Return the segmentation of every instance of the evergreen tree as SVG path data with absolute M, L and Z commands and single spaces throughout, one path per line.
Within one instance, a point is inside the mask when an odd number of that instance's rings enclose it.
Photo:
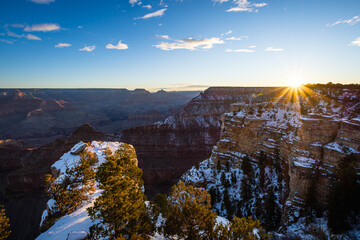
M 269 231 L 276 230 L 279 225 L 281 217 L 280 212 L 277 205 L 275 201 L 276 200 L 273 188 L 269 186 L 267 193 L 264 204 L 265 215 L 264 218 L 264 223 L 265 229 Z
M 9 222 L 9 218 L 6 217 L 5 212 L 4 206 L 0 205 L 0 240 L 5 239 L 6 239 L 10 236 L 11 232 L 9 229 L 10 225 Z
M 165 219 L 168 212 L 169 207 L 167 197 L 167 195 L 165 194 L 157 193 L 153 201 L 157 209 L 155 209 L 159 212 L 157 213 L 161 213 L 164 218 L 165 216 Z
M 118 152 L 113 155 L 108 155 L 105 162 L 100 165 L 96 173 L 96 179 L 99 184 L 99 188 L 103 190 L 102 194 L 96 200 L 93 207 L 87 209 L 92 220 L 98 219 L 99 223 L 91 227 L 90 232 L 93 239 L 105 238 L 112 239 L 120 238 L 133 239 L 147 239 L 149 235 L 153 232 L 154 226 L 148 213 L 145 204 L 145 197 L 142 191 L 143 182 L 141 178 L 142 174 L 142 170 L 138 168 L 135 161 L 127 154 Z
M 73 212 L 82 202 L 84 200 L 88 199 L 88 194 L 95 190 L 95 174 L 93 166 L 98 160 L 96 154 L 89 152 L 82 152 L 80 155 L 80 160 L 74 163 L 72 167 L 67 166 L 65 173 L 60 180 L 56 180 L 54 176 L 50 174 L 46 174 L 45 177 L 46 191 L 49 197 L 55 201 L 54 206 L 49 211 L 48 216 L 42 227 L 42 230 L 46 230 L 59 218 L 66 214 Z
M 317 200 L 317 194 L 316 183 L 318 179 L 319 174 L 320 174 L 318 165 L 314 165 L 311 174 L 308 188 L 307 189 L 307 193 L 305 199 L 305 215 L 306 221 L 307 223 L 311 223 L 314 219 L 318 212 L 320 212 Z
M 261 151 L 258 159 L 259 165 L 260 175 L 259 180 L 259 184 L 261 189 L 264 189 L 265 178 L 265 174 L 266 158 L 267 160 L 266 154 L 262 151 Z
M 165 236 L 170 237 L 176 235 L 179 239 L 192 240 L 212 239 L 214 235 L 214 229 L 217 215 L 211 211 L 210 196 L 206 190 L 193 187 L 194 186 L 185 186 L 184 182 L 179 182 L 177 185 L 173 186 L 170 194 L 169 213 L 163 228 Z
M 228 161 L 226 161 L 225 166 L 225 171 L 228 172 L 230 171 L 230 162 Z
M 225 209 L 227 213 L 227 218 L 230 219 L 233 217 L 233 207 L 229 197 L 229 194 L 227 189 L 225 189 L 223 193 L 223 202 Z
M 259 220 L 253 220 L 252 217 L 246 218 L 242 218 L 234 217 L 232 222 L 231 223 L 229 233 L 229 239 L 233 240 L 237 239 L 248 240 L 253 240 L 258 239 L 257 235 L 254 230 L 256 229 L 260 232 L 262 232 L 261 229 L 262 229 L 261 224 Z M 270 237 L 264 232 L 260 234 L 260 239 L 267 239 Z
M 216 168 L 219 173 L 222 169 L 222 165 L 220 161 L 218 160 L 216 167 Z
M 359 224 L 360 204 L 360 191 L 359 176 L 357 175 L 356 164 L 359 160 L 356 155 L 352 154 L 352 155 L 347 156 L 340 161 L 335 171 L 334 177 L 328 197 L 328 224 L 331 230 L 335 233 L 341 233 L 350 229 L 352 225 Z
M 241 194 L 242 202 L 244 206 L 248 206 L 247 205 L 252 197 L 252 185 L 254 177 L 253 174 L 253 170 L 249 157 L 245 156 L 243 159 L 242 165 L 243 177 L 241 181 Z

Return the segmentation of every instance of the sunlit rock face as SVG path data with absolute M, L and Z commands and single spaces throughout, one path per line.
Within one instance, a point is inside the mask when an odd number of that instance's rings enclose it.
M 267 99 L 279 92 L 282 88 L 257 88 L 235 87 L 211 87 L 185 105 L 180 112 L 169 117 L 162 121 L 153 124 L 127 129 L 122 132 L 121 141 L 132 144 L 136 149 L 139 161 L 139 166 L 143 169 L 146 194 L 151 197 L 157 192 L 167 192 L 173 184 L 177 182 L 182 173 L 189 169 L 195 164 L 209 157 L 211 153 L 212 148 L 220 138 L 221 120 L 221 115 L 226 112 L 230 112 L 230 104 L 240 102 L 244 103 L 255 102 Z
M 287 175 L 285 187 L 285 198 L 279 199 L 283 212 L 282 220 L 284 224 L 290 224 L 296 221 L 301 216 L 308 188 L 312 174 L 317 170 L 316 183 L 317 193 L 323 208 L 326 203 L 326 198 L 329 188 L 329 180 L 340 159 L 350 154 L 355 154 L 358 158 L 360 167 L 360 112 L 354 108 L 360 101 L 360 91 L 352 92 L 351 101 L 343 101 L 350 93 L 345 89 L 341 90 L 331 98 L 319 90 L 305 89 L 307 94 L 290 90 L 284 92 L 269 100 L 256 103 L 237 103 L 231 105 L 231 111 L 223 115 L 223 119 L 220 139 L 215 146 L 209 159 L 200 164 L 200 170 L 192 169 L 184 175 L 181 179 L 193 184 L 210 188 L 216 186 L 216 176 L 207 175 L 206 165 L 213 169 L 219 160 L 223 165 L 230 161 L 233 166 L 241 166 L 244 156 L 249 156 L 256 171 L 259 167 L 258 158 L 260 151 L 271 157 L 278 156 Z M 230 194 L 234 201 L 241 200 L 240 190 L 238 192 Z

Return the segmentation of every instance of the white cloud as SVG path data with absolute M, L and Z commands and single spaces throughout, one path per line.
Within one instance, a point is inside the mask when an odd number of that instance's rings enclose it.
M 251 1 L 247 0 L 232 0 L 231 1 L 234 6 L 227 10 L 225 11 L 230 12 L 258 12 L 258 8 L 260 8 L 268 5 L 268 4 L 264 2 L 260 3 L 252 3 Z M 222 3 L 228 2 L 231 0 L 212 0 L 215 2 Z
M 231 38 L 226 38 L 226 40 L 234 41 L 243 40 L 241 38 L 235 37 L 229 37 Z
M 170 37 L 167 35 L 155 35 L 155 37 L 159 39 L 170 40 Z
M 96 46 L 94 45 L 92 46 L 86 46 L 83 48 L 78 50 L 80 51 L 84 51 L 91 52 L 95 50 Z
M 30 26 L 26 26 L 24 30 L 28 32 L 36 32 L 34 31 L 42 32 L 46 32 L 59 30 L 62 28 L 57 24 L 49 24 L 45 23 L 47 24 L 37 24 Z
M 29 0 L 32 2 L 39 4 L 48 4 L 52 2 L 55 2 L 55 0 Z
M 211 49 L 216 44 L 222 44 L 225 42 L 219 38 L 213 37 L 215 38 L 203 39 L 199 39 L 199 40 L 191 38 L 186 39 L 182 39 L 172 40 L 175 42 L 162 42 L 154 46 L 159 49 L 169 51 L 169 50 L 182 49 L 192 50 L 205 49 Z
M 29 40 L 36 40 L 41 41 L 41 38 L 38 37 L 32 34 L 27 34 L 25 37 Z
M 228 35 L 232 33 L 232 30 L 229 30 L 229 31 L 224 34 L 227 35 Z
M 250 46 L 247 48 L 256 48 L 256 46 L 254 45 Z
M 13 44 L 13 41 L 8 40 L 4 39 L 0 39 L 0 41 L 5 43 L 12 44 Z
M 140 6 L 141 2 L 142 1 L 136 0 L 129 0 L 129 2 L 133 7 L 135 4 L 139 4 Z
M 265 50 L 265 51 L 274 52 L 279 52 L 284 50 L 285 49 L 271 47 L 267 47 Z
M 154 12 L 147 14 L 141 17 L 135 18 L 138 19 L 147 19 L 155 17 L 162 17 L 160 16 L 164 15 L 165 11 L 168 9 L 167 8 L 163 8 L 165 9 L 158 10 Z
M 55 48 L 62 48 L 67 47 L 71 47 L 72 45 L 68 43 L 60 43 L 56 45 L 55 44 Z
M 227 49 L 226 52 L 230 52 L 241 53 L 251 53 L 255 51 L 251 49 Z
M 144 5 L 142 6 L 143 8 L 152 9 L 152 6 L 148 4 L 149 5 Z
M 345 24 L 354 25 L 360 22 L 360 16 L 354 16 L 353 18 L 344 20 L 339 20 L 332 24 L 327 24 L 328 27 L 332 27 L 339 24 Z
M 356 46 L 360 47 L 360 37 L 357 38 L 357 39 L 351 42 L 349 46 Z
M 128 45 L 123 43 L 120 41 L 119 41 L 117 45 L 109 44 L 106 45 L 106 49 L 110 49 L 123 50 L 128 49 Z

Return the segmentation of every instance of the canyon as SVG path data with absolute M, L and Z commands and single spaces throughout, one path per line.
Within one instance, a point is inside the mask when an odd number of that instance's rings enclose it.
M 281 94 L 267 101 L 249 104 L 245 103 L 232 104 L 229 113 L 224 114 L 220 139 L 214 147 L 210 158 L 194 167 L 182 176 L 182 180 L 189 184 L 213 190 L 215 199 L 214 209 L 223 215 L 230 216 L 237 212 L 241 215 L 252 215 L 266 222 L 266 213 L 262 212 L 267 203 L 269 192 L 275 193 L 274 199 L 279 212 L 279 218 L 271 219 L 281 221 L 281 234 L 292 234 L 297 231 L 305 234 L 305 224 L 298 224 L 306 218 L 307 202 L 307 197 L 310 186 L 314 180 L 317 203 L 321 211 L 325 211 L 331 182 L 340 161 L 349 155 L 356 159 L 357 174 L 360 174 L 360 120 L 359 116 L 360 90 L 341 89 L 331 93 L 331 89 L 308 89 L 311 95 L 301 94 L 295 97 L 293 92 Z M 245 200 L 242 195 L 246 187 L 242 181 L 249 176 L 242 169 L 245 159 L 249 159 L 254 172 L 253 181 L 250 185 L 251 197 Z M 231 206 L 227 208 L 220 204 L 228 200 Z
M 135 126 L 139 126 L 161 120 L 170 115 L 198 94 L 198 92 L 171 92 L 159 91 L 152 94 L 144 89 L 136 89 L 132 91 L 125 89 L 0 89 L 0 139 L 9 139 L 22 140 L 27 142 L 29 146 L 34 147 L 49 143 L 60 137 L 69 136 L 75 129 L 84 124 L 90 124 L 100 131 L 111 133 L 117 133 L 124 129 Z
M 282 94 L 287 88 L 212 87 L 195 97 L 177 111 L 164 119 L 156 122 L 147 115 L 128 114 L 129 118 L 146 120 L 154 123 L 128 128 L 116 133 L 104 132 L 98 127 L 86 124 L 76 130 L 70 136 L 59 138 L 51 143 L 36 147 L 29 147 L 21 138 L 17 140 L 4 140 L 0 142 L 1 192 L 0 201 L 4 202 L 11 221 L 14 234 L 11 239 L 32 239 L 39 234 L 39 225 L 42 211 L 46 208 L 46 197 L 43 192 L 44 175 L 51 172 L 51 165 L 73 146 L 80 141 L 86 142 L 97 141 L 119 141 L 128 143 L 134 146 L 143 176 L 146 195 L 151 199 L 157 192 L 168 192 L 171 186 L 181 178 L 197 186 L 215 187 L 217 182 L 211 182 L 211 177 L 203 178 L 205 172 L 218 161 L 224 164 L 231 161 L 234 165 L 241 165 L 242 156 L 249 155 L 256 170 L 257 162 L 256 157 L 261 151 L 270 157 L 278 154 L 283 166 L 287 167 L 287 178 L 283 185 L 285 190 L 283 196 L 279 201 L 283 211 L 282 221 L 292 225 L 301 217 L 302 199 L 309 183 L 308 178 L 315 163 L 321 163 L 321 174 L 317 188 L 320 196 L 325 199 L 327 193 L 326 184 L 333 168 L 339 160 L 350 152 L 358 154 L 360 143 L 359 115 L 360 105 L 359 90 L 343 89 L 313 88 L 313 96 L 308 103 L 305 99 L 301 100 L 301 106 L 291 103 Z M 200 162 L 210 158 L 206 164 Z M 242 172 L 237 172 L 239 180 Z M 200 164 L 200 170 L 194 168 Z M 240 199 L 233 198 L 235 202 Z

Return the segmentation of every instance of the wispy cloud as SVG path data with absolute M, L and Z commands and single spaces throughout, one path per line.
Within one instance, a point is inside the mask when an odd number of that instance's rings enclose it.
M 24 31 L 29 32 L 45 32 L 56 31 L 61 29 L 60 25 L 56 24 L 44 23 L 46 24 L 37 24 L 29 26 L 26 26 L 24 29 Z
M 285 50 L 281 48 L 268 47 L 264 50 L 270 52 L 279 52 Z
M 0 39 L 0 41 L 5 43 L 12 44 L 13 44 L 13 41 L 8 40 L 4 39 Z
M 106 45 L 106 49 L 113 49 L 120 50 L 124 50 L 128 49 L 128 45 L 123 43 L 120 41 L 119 41 L 117 45 L 109 44 Z
M 241 39 L 243 38 L 235 37 L 228 37 L 230 38 L 226 38 L 226 40 L 235 41 L 243 40 Z
M 256 48 L 256 46 L 254 45 L 252 45 L 247 48 Z
M 36 36 L 32 34 L 28 34 L 24 37 L 27 38 L 29 40 L 36 40 L 41 41 L 42 39 L 41 38 Z
M 60 48 L 71 47 L 72 45 L 68 43 L 60 43 L 56 45 L 55 44 L 55 48 Z
M 258 12 L 258 8 L 260 8 L 268 5 L 268 4 L 264 2 L 260 3 L 254 3 L 248 0 L 213 0 L 214 2 L 223 3 L 228 2 L 232 2 L 232 3 L 234 6 L 227 10 L 225 11 L 230 12 Z
M 215 38 L 203 39 L 195 39 L 191 38 L 185 39 L 176 39 L 171 42 L 162 42 L 154 46 L 159 49 L 168 51 L 170 50 L 181 49 L 192 50 L 207 49 L 211 49 L 216 44 L 222 44 L 225 42 L 219 38 L 213 37 Z
M 242 53 L 250 53 L 254 52 L 254 50 L 250 49 L 227 49 L 226 52 Z
M 350 43 L 349 46 L 356 46 L 360 47 L 360 37 L 358 37 L 358 38 Z
M 170 37 L 167 35 L 155 35 L 155 38 L 167 40 L 170 40 Z
M 90 52 L 94 51 L 96 47 L 97 46 L 94 45 L 90 46 L 86 46 L 83 48 L 79 49 L 79 51 L 83 51 Z
M 339 20 L 332 24 L 327 24 L 327 27 L 331 27 L 335 26 L 339 24 L 345 24 L 354 25 L 360 22 L 360 16 L 354 16 L 354 17 L 350 19 L 340 20 Z
M 152 9 L 152 6 L 148 4 L 149 5 L 144 5 L 142 6 L 143 8 Z
M 29 0 L 32 2 L 39 4 L 48 4 L 52 2 L 55 2 L 55 0 Z
M 43 40 L 39 37 L 32 34 L 20 34 L 22 35 L 9 31 L 7 32 L 7 36 L 17 38 L 25 38 L 29 40 L 36 40 L 40 41 Z
M 165 12 L 167 9 L 168 8 L 165 8 L 158 10 L 154 12 L 147 14 L 141 17 L 135 18 L 136 19 L 147 19 L 155 17 L 159 17 L 163 16 Z
M 136 4 L 140 5 L 143 3 L 139 0 L 129 0 L 129 3 L 133 6 Z

